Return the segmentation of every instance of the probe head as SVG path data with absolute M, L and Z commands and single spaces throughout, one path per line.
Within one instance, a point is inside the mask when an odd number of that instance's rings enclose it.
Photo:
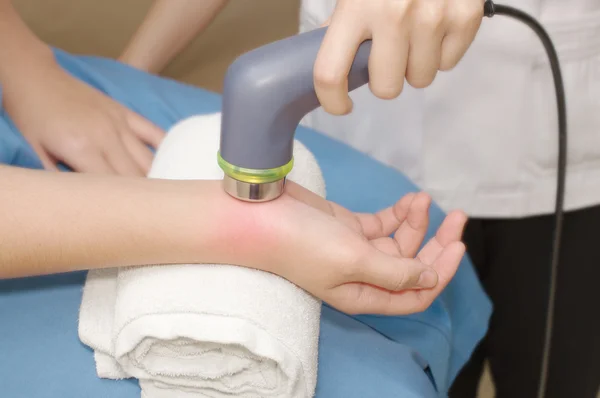
M 250 183 L 237 180 L 225 174 L 223 181 L 223 186 L 226 193 L 237 199 L 248 202 L 267 202 L 278 198 L 283 194 L 285 186 L 286 177 L 275 181 L 263 183 Z

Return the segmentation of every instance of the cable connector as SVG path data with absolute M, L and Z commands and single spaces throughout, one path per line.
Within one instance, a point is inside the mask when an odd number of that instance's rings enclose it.
M 490 18 L 494 16 L 496 12 L 496 8 L 495 5 L 492 0 L 486 0 L 484 4 L 484 16 L 488 17 Z

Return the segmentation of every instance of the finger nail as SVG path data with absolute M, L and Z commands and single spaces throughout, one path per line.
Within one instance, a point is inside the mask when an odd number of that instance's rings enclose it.
M 418 286 L 424 288 L 430 288 L 434 287 L 437 283 L 438 277 L 437 273 L 433 270 L 424 270 L 420 275 L 419 279 L 417 283 Z

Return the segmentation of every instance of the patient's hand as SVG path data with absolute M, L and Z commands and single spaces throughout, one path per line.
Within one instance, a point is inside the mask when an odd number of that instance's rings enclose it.
M 11 93 L 6 93 L 5 104 L 7 112 L 38 155 L 46 169 L 56 170 L 56 164 L 62 162 L 76 171 L 141 176 L 147 174 L 154 156 L 146 144 L 156 148 L 164 136 L 164 132 L 150 122 L 116 102 L 99 91 L 69 75 L 55 63 L 40 69 L 40 73 L 28 77 L 21 83 L 12 85 Z
M 441 292 L 454 275 L 466 249 L 460 239 L 467 219 L 463 212 L 453 212 L 448 215 L 434 237 L 419 251 L 428 227 L 428 213 L 431 200 L 426 193 L 412 193 L 405 196 L 393 206 L 375 214 L 359 214 L 327 201 L 296 184 L 290 182 L 284 195 L 277 200 L 263 204 L 238 203 L 239 213 L 235 212 L 242 225 L 254 238 L 241 237 L 236 242 L 251 242 L 255 251 L 250 255 L 262 268 L 284 277 L 335 307 L 347 313 L 373 313 L 391 315 L 408 314 L 425 310 Z

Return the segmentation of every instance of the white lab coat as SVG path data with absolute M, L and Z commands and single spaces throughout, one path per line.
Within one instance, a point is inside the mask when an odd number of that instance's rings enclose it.
M 473 217 L 519 217 L 553 212 L 556 192 L 557 119 L 553 81 L 546 56 L 538 38 L 527 26 L 503 16 L 483 20 L 477 39 L 454 71 L 439 74 L 432 86 L 420 91 L 407 87 L 399 98 L 389 101 L 376 99 L 365 86 L 350 94 L 355 104 L 353 114 L 341 117 L 330 116 L 320 108 L 308 115 L 302 123 L 339 139 L 389 165 L 399 169 L 430 194 L 446 210 L 460 208 Z M 540 20 L 553 38 L 560 58 L 567 93 L 569 138 L 566 208 L 570 210 L 600 204 L 600 0 L 498 0 L 498 2 L 520 8 Z M 320 26 L 333 11 L 336 0 L 302 0 L 300 31 L 312 30 Z

